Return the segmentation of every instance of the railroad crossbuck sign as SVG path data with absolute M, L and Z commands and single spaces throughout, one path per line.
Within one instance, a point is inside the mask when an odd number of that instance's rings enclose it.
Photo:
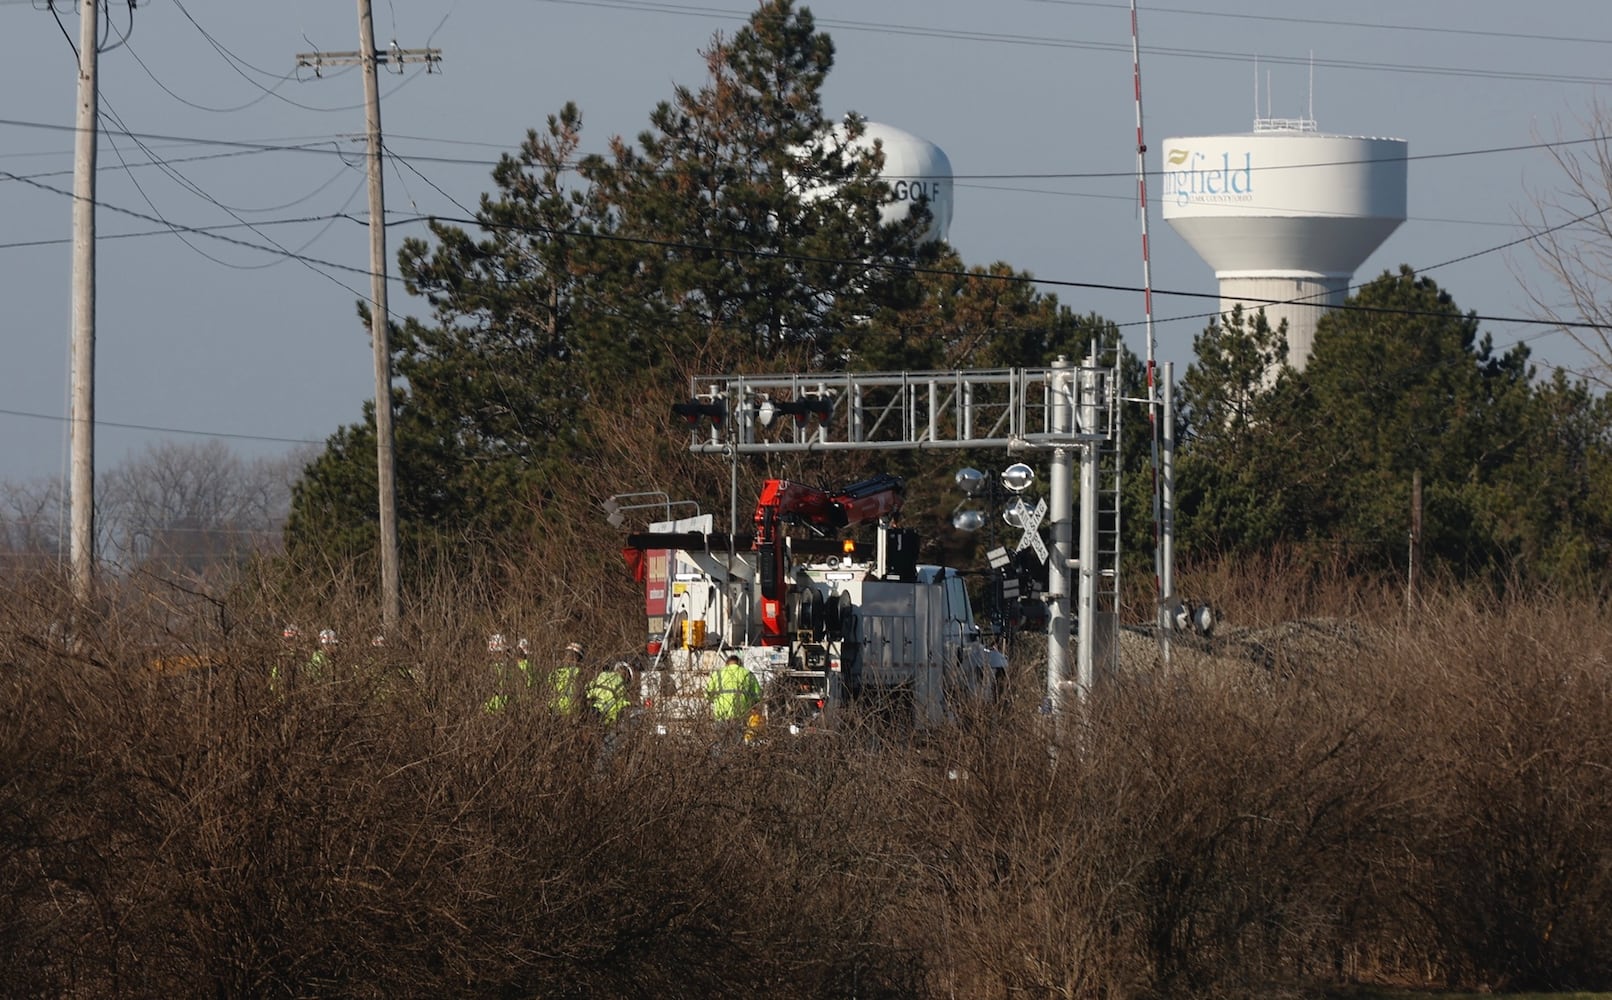
M 1017 500 L 1010 512 L 1016 515 L 1011 522 L 1023 529 L 1024 533 L 1014 551 L 1021 551 L 1026 548 L 1032 548 L 1040 559 L 1044 562 L 1048 559 L 1048 550 L 1039 533 L 1039 527 L 1049 509 L 1045 498 L 1040 498 L 1033 509 L 1022 500 Z

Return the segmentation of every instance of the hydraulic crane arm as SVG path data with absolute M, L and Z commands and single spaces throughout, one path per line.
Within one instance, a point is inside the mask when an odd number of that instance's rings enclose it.
M 787 623 L 783 597 L 788 587 L 785 546 L 780 532 L 783 524 L 804 522 L 820 529 L 834 530 L 854 524 L 898 514 L 904 499 L 904 484 L 898 476 L 881 474 L 832 492 L 784 480 L 766 480 L 755 511 L 755 547 L 761 579 L 761 609 L 765 644 L 787 644 Z
M 765 540 L 775 540 L 777 525 L 784 523 L 806 523 L 831 530 L 895 514 L 900 510 L 904 497 L 904 486 L 900 477 L 881 473 L 833 492 L 785 480 L 767 480 L 759 497 L 755 515 L 758 545 Z M 762 528 L 773 525 L 772 537 Z

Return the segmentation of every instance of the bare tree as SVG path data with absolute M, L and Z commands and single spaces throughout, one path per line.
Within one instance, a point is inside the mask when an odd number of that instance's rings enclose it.
M 1533 251 L 1555 287 L 1547 290 L 1518 275 L 1540 317 L 1558 324 L 1593 360 L 1579 375 L 1602 387 L 1612 387 L 1612 213 L 1612 107 L 1597 98 L 1579 121 L 1581 136 L 1568 141 L 1557 126 L 1558 141 L 1548 147 L 1562 174 L 1559 187 L 1534 197 L 1532 214 L 1522 220 L 1530 231 Z
M 157 564 L 169 570 L 199 573 L 249 552 L 277 548 L 290 500 L 291 484 L 304 459 L 291 455 L 245 460 L 219 441 L 194 444 L 161 443 L 111 469 L 102 480 L 101 517 L 106 526 L 105 551 L 109 558 L 128 566 Z
M 11 571 L 56 562 L 62 551 L 62 531 L 63 497 L 60 480 L 46 479 L 30 482 L 18 483 L 9 481 L 0 483 L 0 562 L 0 570 Z

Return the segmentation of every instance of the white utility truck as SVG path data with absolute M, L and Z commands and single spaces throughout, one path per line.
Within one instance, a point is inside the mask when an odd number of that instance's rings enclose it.
M 863 704 L 896 722 L 921 727 L 940 723 L 964 699 L 990 698 L 1007 667 L 1004 655 L 986 646 L 974 618 L 963 576 L 954 568 L 917 564 L 917 533 L 896 526 L 904 495 L 901 479 L 882 474 L 833 492 L 776 478 L 765 483 L 755 511 L 753 534 L 731 537 L 711 531 L 711 515 L 654 524 L 648 533 L 630 535 L 624 554 L 646 589 L 648 667 L 639 682 L 643 709 L 662 726 L 706 714 L 706 679 L 730 654 L 737 654 L 762 684 L 767 724 L 800 728 L 827 724 L 844 705 Z M 872 543 L 841 536 L 847 529 L 873 525 Z

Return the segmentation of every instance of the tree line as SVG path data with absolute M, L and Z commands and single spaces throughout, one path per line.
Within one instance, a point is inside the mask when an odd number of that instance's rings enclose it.
M 880 156 L 852 144 L 860 120 L 830 121 L 820 101 L 834 48 L 804 7 L 768 0 L 732 35 L 718 35 L 705 52 L 706 80 L 656 105 L 635 143 L 613 136 L 603 154 L 583 152 L 583 113 L 568 102 L 499 163 L 472 219 L 432 221 L 430 239 L 408 239 L 398 255 L 401 275 L 430 315 L 403 319 L 395 333 L 399 513 L 405 540 L 455 559 L 477 549 L 527 551 L 542 544 L 557 519 L 586 519 L 604 495 L 642 488 L 719 505 L 721 478 L 683 454 L 667 413 L 697 373 L 836 370 L 914 370 L 1046 364 L 1059 353 L 1081 358 L 1092 343 L 1113 352 L 1132 387 L 1144 376 L 1112 321 L 1075 311 L 1005 262 L 966 266 L 952 247 L 918 242 L 925 214 L 881 225 Z M 1400 572 L 1407 558 L 1412 480 L 1419 473 L 1424 485 L 1423 551 L 1430 570 L 1468 578 L 1587 584 L 1606 566 L 1612 531 L 1607 485 L 1612 426 L 1604 399 L 1561 372 L 1540 380 L 1522 345 L 1501 352 L 1432 280 L 1404 270 L 1379 276 L 1319 323 L 1313 357 L 1298 371 L 1261 314 L 1221 316 L 1200 334 L 1179 389 L 1177 545 L 1185 561 L 1291 550 L 1304 562 L 1374 573 Z M 293 554 L 369 553 L 375 541 L 373 413 L 336 433 L 297 485 L 287 534 Z M 1126 544 L 1139 563 L 1152 546 L 1146 411 L 1128 418 Z M 778 458 L 747 462 L 746 479 L 790 473 L 828 482 L 860 471 L 856 458 L 824 459 L 809 467 Z M 946 470 L 910 458 L 881 456 L 882 466 L 943 490 Z
M 150 569 L 195 578 L 234 567 L 250 556 L 279 551 L 293 486 L 310 457 L 305 451 L 246 459 L 217 439 L 196 443 L 161 442 L 131 454 L 99 475 L 96 486 L 97 552 L 114 575 Z M 65 492 L 60 478 L 0 481 L 0 566 L 13 573 L 59 565 L 67 557 Z
M 880 221 L 890 187 L 878 177 L 883 154 L 858 143 L 861 119 L 831 120 L 821 104 L 834 44 L 792 0 L 765 0 L 740 28 L 709 43 L 700 86 L 676 86 L 634 141 L 611 136 L 602 152 L 585 152 L 582 110 L 567 102 L 499 162 L 471 218 L 431 220 L 429 238 L 408 238 L 398 253 L 400 276 L 426 311 L 393 324 L 398 502 L 402 539 L 418 574 L 499 552 L 515 576 L 561 537 L 594 552 L 614 547 L 596 508 L 610 494 L 646 490 L 725 510 L 727 471 L 686 453 L 669 413 L 696 374 L 1043 366 L 1060 354 L 1080 360 L 1094 345 L 1120 369 L 1127 399 L 1143 395 L 1145 373 L 1112 321 L 1059 301 L 1006 261 L 969 266 L 951 246 L 922 242 L 925 208 L 889 225 Z M 1542 378 L 1522 345 L 1503 350 L 1433 280 L 1404 269 L 1376 277 L 1319 322 L 1313 354 L 1301 369 L 1260 313 L 1219 316 L 1198 335 L 1178 389 L 1176 548 L 1183 563 L 1285 552 L 1301 564 L 1377 575 L 1403 573 L 1408 557 L 1413 482 L 1423 482 L 1420 547 L 1428 572 L 1493 583 L 1594 587 L 1612 553 L 1612 413 L 1586 380 L 1558 372 Z M 290 564 L 323 572 L 372 560 L 377 538 L 374 409 L 370 404 L 305 466 L 290 497 L 285 539 Z M 876 470 L 910 479 L 908 516 L 946 552 L 973 551 L 948 525 L 951 465 L 908 454 L 745 458 L 740 496 L 762 477 L 787 476 L 834 485 Z M 1147 411 L 1134 403 L 1126 415 L 1124 548 L 1138 569 L 1150 560 L 1153 526 Z

